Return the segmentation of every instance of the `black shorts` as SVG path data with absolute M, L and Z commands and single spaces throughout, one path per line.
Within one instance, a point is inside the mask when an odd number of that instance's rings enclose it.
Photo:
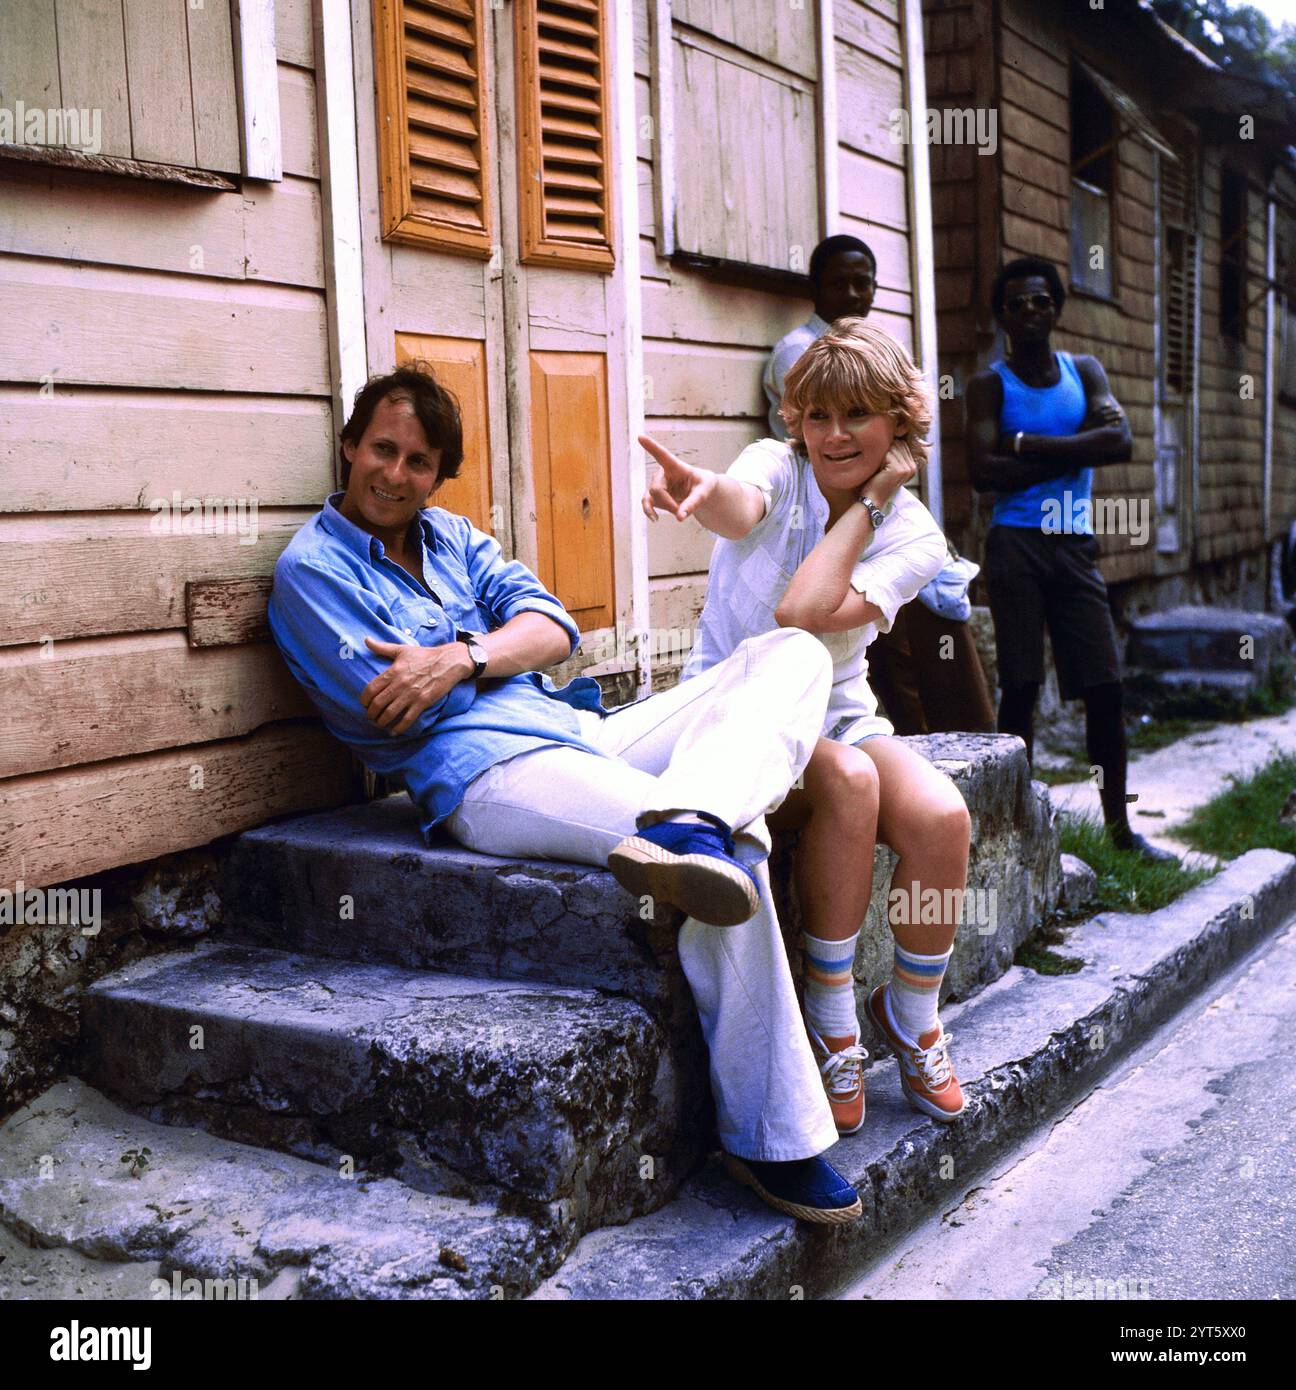
M 1000 687 L 1044 682 L 1043 627 L 1047 621 L 1062 699 L 1077 699 L 1085 688 L 1120 681 L 1121 668 L 1106 587 L 1097 567 L 1098 545 L 1095 537 L 1063 534 L 1047 535 L 1036 529 L 995 525 L 988 532 L 985 554 L 985 571 L 996 640 Z

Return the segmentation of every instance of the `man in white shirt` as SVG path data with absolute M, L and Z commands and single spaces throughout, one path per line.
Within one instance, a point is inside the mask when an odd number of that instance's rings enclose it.
M 771 437 L 778 440 L 787 439 L 786 427 L 779 413 L 786 374 L 809 346 L 827 331 L 834 320 L 847 316 L 866 317 L 872 307 L 877 281 L 876 257 L 866 243 L 852 235 L 837 235 L 823 240 L 812 253 L 808 273 L 815 299 L 815 311 L 807 322 L 791 330 L 774 347 L 763 376 L 763 386 L 768 402 L 768 419 Z

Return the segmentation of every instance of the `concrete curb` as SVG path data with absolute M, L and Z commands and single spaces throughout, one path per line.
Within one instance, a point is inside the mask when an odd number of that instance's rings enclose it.
M 726 1179 L 716 1159 L 684 1186 L 678 1199 L 648 1216 L 585 1236 L 560 1269 L 530 1296 L 543 1299 L 784 1299 L 828 1294 L 856 1275 L 996 1156 L 1096 1084 L 1133 1046 L 1287 918 L 1296 906 L 1296 857 L 1257 849 L 1164 910 L 1144 916 L 1105 914 L 1083 924 L 1069 936 L 1066 951 L 1086 961 L 1075 975 L 1045 977 L 1017 967 L 966 1003 L 943 1010 L 943 1022 L 957 1040 L 952 1054 L 968 1095 L 968 1109 L 956 1124 L 943 1126 L 910 1110 L 902 1101 L 892 1058 L 867 1072 L 868 1118 L 860 1134 L 841 1141 L 827 1155 L 863 1196 L 865 1217 L 851 1226 L 815 1229 L 781 1217 Z

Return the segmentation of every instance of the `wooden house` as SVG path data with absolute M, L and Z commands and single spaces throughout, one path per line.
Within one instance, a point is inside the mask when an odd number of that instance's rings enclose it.
M 337 434 L 364 379 L 412 356 L 430 359 L 458 393 L 467 419 L 465 469 L 435 500 L 472 516 L 555 589 L 585 630 L 583 662 L 626 698 L 672 671 L 701 602 L 711 539 L 694 524 L 648 527 L 638 509 L 645 464 L 634 438 L 646 427 L 689 461 L 720 470 L 765 429 L 760 369 L 773 342 L 810 313 L 803 273 L 815 242 L 836 230 L 862 234 L 879 257 L 875 319 L 908 344 L 934 377 L 936 312 L 926 145 L 895 140 L 896 113 L 925 110 L 922 10 L 915 0 L 26 0 L 0 8 L 0 360 L 0 455 L 5 483 L 0 529 L 0 680 L 6 735 L 0 747 L 0 880 L 49 885 L 193 847 L 282 815 L 364 795 L 349 755 L 324 734 L 268 639 L 264 605 L 276 556 L 338 483 Z M 941 502 L 938 456 L 928 474 L 932 507 Z
M 1146 0 L 1060 6 L 1043 0 L 926 0 L 927 87 L 934 108 L 994 111 L 998 146 L 988 154 L 967 143 L 932 147 L 932 165 L 940 367 L 953 395 L 1003 350 L 989 303 L 995 269 L 1017 255 L 1041 255 L 1058 266 L 1069 292 L 1056 343 L 1099 357 L 1130 420 L 1135 442 L 1133 460 L 1095 473 L 1095 498 L 1127 499 L 1149 523 L 1141 544 L 1125 533 L 1100 536 L 1102 567 L 1118 606 L 1132 611 L 1187 601 L 1264 609 L 1269 551 L 1296 519 L 1296 203 L 1293 198 L 1296 97 L 1230 76 L 1159 20 Z M 990 508 L 968 483 L 961 410 L 947 407 L 942 416 L 946 523 L 954 543 L 979 556 Z

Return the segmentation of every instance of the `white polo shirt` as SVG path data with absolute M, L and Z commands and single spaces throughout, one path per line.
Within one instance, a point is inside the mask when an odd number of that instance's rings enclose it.
M 711 560 L 706 600 L 691 653 L 680 679 L 696 675 L 731 654 L 742 640 L 776 629 L 775 611 L 797 569 L 823 537 L 829 509 L 808 461 L 798 456 L 790 444 L 766 438 L 747 447 L 727 471 L 728 475 L 759 487 L 766 499 L 765 515 L 747 536 L 739 540 L 717 539 Z M 867 648 L 879 631 L 889 631 L 899 608 L 940 572 L 948 557 L 946 539 L 918 497 L 902 487 L 886 510 L 886 518 L 853 568 L 851 586 L 882 611 L 880 620 L 855 629 L 819 635 L 834 659 L 834 681 L 823 732 L 824 736 L 853 744 L 870 733 L 894 733 L 892 726 L 878 714 L 877 701 L 867 681 Z

